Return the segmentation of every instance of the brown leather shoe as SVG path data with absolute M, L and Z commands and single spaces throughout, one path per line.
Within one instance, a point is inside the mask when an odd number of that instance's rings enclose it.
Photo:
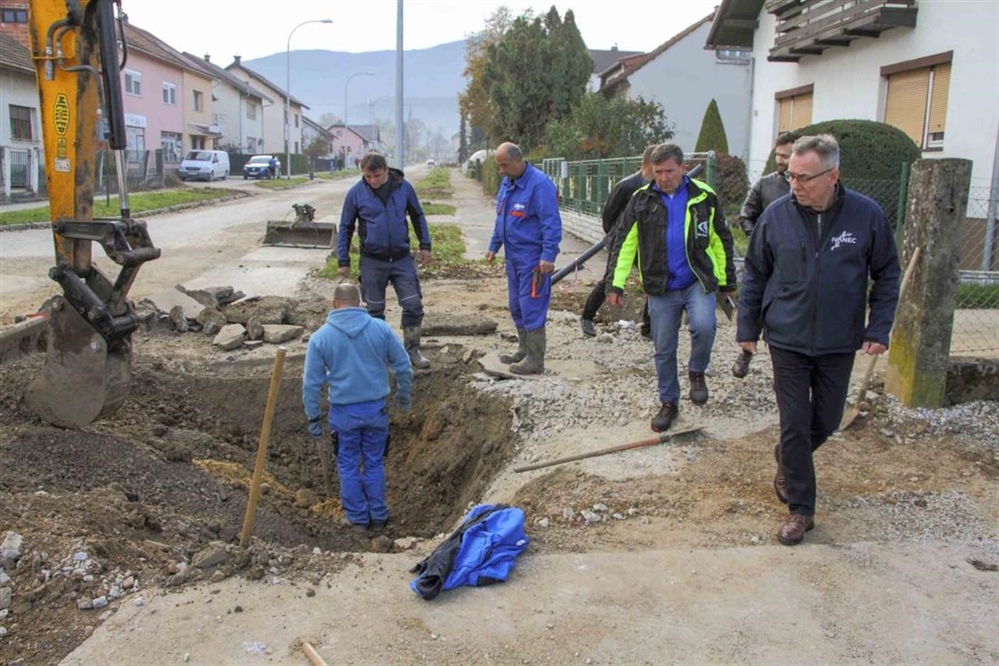
M 660 409 L 652 421 L 651 426 L 652 431 L 658 433 L 666 431 L 678 414 L 678 408 L 676 403 L 661 403 Z
M 805 533 L 813 529 L 814 525 L 814 521 L 813 516 L 809 516 L 797 514 L 790 514 L 787 519 L 780 527 L 777 533 L 778 541 L 784 545 L 791 546 L 801 543 L 804 539 Z
M 775 446 L 774 452 L 777 465 L 777 471 L 773 483 L 774 490 L 778 500 L 784 504 L 788 504 L 786 483 L 783 470 L 780 443 Z

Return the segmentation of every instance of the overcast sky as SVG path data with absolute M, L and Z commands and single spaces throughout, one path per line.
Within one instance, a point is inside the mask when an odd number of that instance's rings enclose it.
M 261 0 L 122 0 L 123 9 L 133 24 L 149 31 L 177 49 L 199 55 L 207 53 L 224 66 L 237 53 L 247 60 L 286 51 L 291 31 L 304 21 L 331 19 L 333 24 L 311 24 L 298 27 L 291 40 L 291 50 L 320 49 L 353 53 L 395 49 L 397 0 L 281 0 L 272 3 Z M 562 17 L 571 8 L 586 45 L 593 49 L 608 49 L 617 44 L 622 51 L 650 51 L 689 25 L 709 14 L 720 0 L 581 0 L 550 2 L 515 0 L 505 2 L 490 0 L 404 0 L 404 48 L 411 51 L 463 39 L 484 27 L 486 18 L 504 4 L 517 16 L 529 8 L 542 15 L 554 4 Z

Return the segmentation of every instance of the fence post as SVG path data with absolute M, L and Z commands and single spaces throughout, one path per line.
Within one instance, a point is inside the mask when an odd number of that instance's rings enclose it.
M 895 235 L 896 245 L 901 246 L 902 231 L 905 219 L 905 207 L 908 189 L 909 171 L 909 163 L 902 162 L 900 170 L 899 191 L 896 213 L 895 227 L 896 231 Z
M 896 311 L 886 377 L 886 389 L 910 407 L 942 407 L 944 403 L 955 307 L 962 234 L 968 200 L 972 164 L 970 160 L 950 158 L 937 160 L 925 159 L 915 162 L 911 173 L 908 202 L 901 246 L 901 263 L 905 266 L 915 247 L 921 247 L 920 265 L 907 292 L 905 302 L 900 302 Z
M 706 163 L 706 173 L 705 178 L 708 185 L 717 192 L 717 188 L 716 184 L 717 178 L 717 170 L 716 155 L 715 151 L 708 151 Z
M 999 135 L 997 135 L 995 154 L 993 165 L 992 180 L 990 185 L 985 236 L 982 255 L 981 271 L 992 271 L 993 253 L 995 249 L 997 208 L 999 204 Z
M 5 146 L 0 146 L 0 201 L 6 201 L 9 195 L 10 190 L 9 173 L 9 148 Z

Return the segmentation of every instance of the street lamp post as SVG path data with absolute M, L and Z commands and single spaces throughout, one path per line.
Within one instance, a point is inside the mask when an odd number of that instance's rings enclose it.
M 344 101 L 344 116 L 343 120 L 344 124 L 344 151 L 345 169 L 346 167 L 346 142 L 348 138 L 348 123 L 347 119 L 348 115 L 348 87 L 351 80 L 358 76 L 375 76 L 374 72 L 368 71 L 363 72 L 357 72 L 349 76 L 345 82 Z
M 284 119 L 284 132 L 286 167 L 286 175 L 290 180 L 291 174 L 290 145 L 290 74 L 291 70 L 290 63 L 290 45 L 292 37 L 296 30 L 304 25 L 312 23 L 320 23 L 329 24 L 333 22 L 331 19 L 321 19 L 304 21 L 293 28 L 289 34 L 287 42 L 286 53 L 286 81 Z

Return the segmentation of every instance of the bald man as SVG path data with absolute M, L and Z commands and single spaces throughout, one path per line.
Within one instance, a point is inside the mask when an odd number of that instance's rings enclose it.
M 505 247 L 505 265 L 508 281 L 508 300 L 510 312 L 518 334 L 518 350 L 512 354 L 501 356 L 501 361 L 510 364 L 510 371 L 516 374 L 543 374 L 546 345 L 545 327 L 551 292 L 551 278 L 562 235 L 562 227 L 555 186 L 545 174 L 526 161 L 520 148 L 512 143 L 503 143 L 497 148 L 495 156 L 499 172 L 503 179 L 498 190 L 495 227 L 485 258 L 491 263 L 501 247 Z

